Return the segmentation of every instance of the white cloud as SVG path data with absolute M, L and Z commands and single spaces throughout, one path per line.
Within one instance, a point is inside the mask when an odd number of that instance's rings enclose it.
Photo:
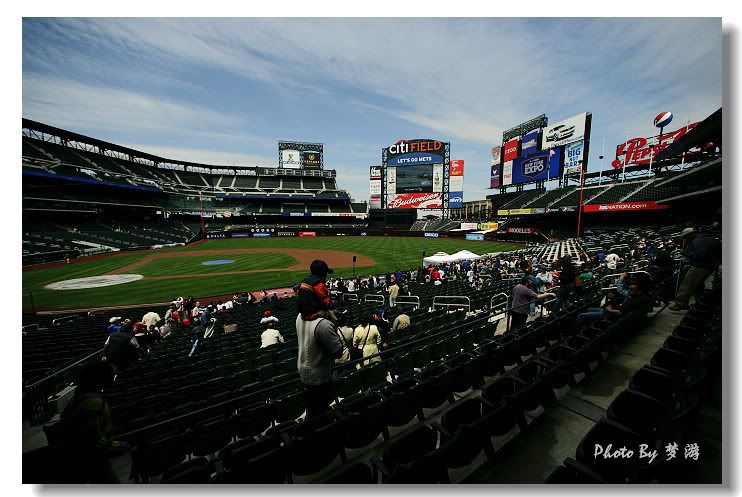
M 164 146 L 156 144 L 135 144 L 129 146 L 133 149 L 159 156 L 168 159 L 199 163 L 217 166 L 217 165 L 232 166 L 250 166 L 273 167 L 277 167 L 277 156 L 269 156 L 231 152 L 218 151 L 194 148 Z

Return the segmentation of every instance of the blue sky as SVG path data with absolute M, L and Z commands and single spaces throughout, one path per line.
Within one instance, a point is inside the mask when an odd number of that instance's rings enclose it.
M 722 35 L 720 18 L 625 19 L 525 18 L 330 18 L 156 19 L 132 18 L 29 18 L 23 20 L 23 116 L 32 119 L 170 158 L 217 164 L 276 166 L 278 140 L 321 141 L 325 146 L 325 165 L 338 171 L 338 183 L 360 201 L 368 200 L 368 166 L 380 163 L 382 148 L 403 138 L 432 138 L 451 142 L 452 158 L 465 160 L 465 200 L 481 199 L 488 194 L 490 149 L 501 142 L 502 131 L 545 112 L 551 124 L 586 111 L 593 114 L 590 170 L 598 170 L 603 138 L 606 134 L 604 166 L 608 167 L 615 146 L 624 141 L 627 127 L 631 136 L 650 135 L 655 114 L 668 110 L 676 114 L 671 129 L 687 122 L 689 109 L 693 120 L 702 120 L 722 105 Z

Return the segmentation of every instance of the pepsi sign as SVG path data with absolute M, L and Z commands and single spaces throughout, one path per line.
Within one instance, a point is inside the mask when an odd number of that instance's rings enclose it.
M 662 112 L 654 118 L 654 127 L 662 128 L 666 126 L 671 122 L 673 118 L 673 114 L 670 112 Z

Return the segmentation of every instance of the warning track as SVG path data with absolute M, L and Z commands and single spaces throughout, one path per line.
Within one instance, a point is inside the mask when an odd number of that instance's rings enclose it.
M 164 259 L 174 259 L 180 257 L 206 257 L 256 253 L 264 254 L 269 253 L 281 253 L 286 254 L 297 260 L 296 264 L 283 268 L 260 269 L 237 271 L 232 271 L 201 273 L 178 274 L 163 276 L 145 276 L 144 280 L 159 280 L 200 277 L 208 277 L 222 275 L 246 274 L 262 272 L 273 272 L 285 270 L 290 271 L 308 271 L 312 260 L 321 259 L 326 261 L 330 268 L 338 268 L 351 267 L 353 255 L 357 256 L 357 266 L 361 267 L 377 265 L 373 258 L 363 255 L 353 254 L 349 252 L 333 250 L 264 248 L 249 249 L 196 250 L 176 252 L 153 253 L 133 263 L 116 269 L 105 274 L 112 275 L 132 272 L 138 267 L 153 260 Z

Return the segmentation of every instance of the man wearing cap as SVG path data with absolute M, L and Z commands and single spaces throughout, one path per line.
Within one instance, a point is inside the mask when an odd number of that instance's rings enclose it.
M 266 310 L 263 315 L 263 318 L 261 318 L 260 323 L 262 325 L 279 322 L 279 319 L 277 317 L 273 316 L 270 310 Z
M 689 264 L 690 268 L 687 272 L 681 284 L 675 297 L 675 303 L 668 308 L 671 310 L 684 310 L 689 308 L 689 300 L 692 294 L 698 302 L 704 288 L 705 281 L 717 268 L 721 260 L 721 241 L 713 236 L 698 234 L 694 228 L 686 228 L 681 232 L 681 237 L 685 243 L 685 249 L 683 253 L 684 261 Z
M 125 369 L 131 365 L 143 352 L 133 334 L 133 323 L 127 320 L 122 326 L 121 329 L 111 334 L 105 342 L 103 351 L 102 360 L 110 362 L 113 365 L 115 372 Z
M 121 319 L 121 317 L 111 317 L 109 321 L 109 325 L 107 329 L 107 332 L 109 336 L 115 332 L 120 330 L 122 326 Z
M 298 309 L 296 324 L 298 347 L 297 367 L 303 387 L 307 418 L 315 417 L 327 411 L 332 400 L 332 368 L 334 359 L 342 357 L 344 349 L 333 322 L 323 316 L 329 316 L 330 298 L 325 282 L 327 275 L 333 272 L 324 260 L 314 260 L 310 267 L 311 274 L 303 280 L 298 291 L 297 305 Z

